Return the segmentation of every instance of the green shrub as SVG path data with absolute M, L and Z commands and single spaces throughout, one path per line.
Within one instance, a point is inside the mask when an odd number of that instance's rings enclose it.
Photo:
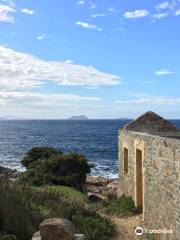
M 57 154 L 62 154 L 62 152 L 50 147 L 35 147 L 37 148 L 33 148 L 28 151 L 26 155 L 21 162 L 24 167 L 28 168 L 31 164 L 40 160 L 42 160 L 49 159 L 52 155 Z
M 41 186 L 39 185 L 51 184 L 60 185 L 73 186 L 83 192 L 83 184 L 86 178 L 86 174 L 89 174 L 91 170 L 91 166 L 88 164 L 87 160 L 84 155 L 73 152 L 67 154 L 57 153 L 53 152 L 53 149 L 45 148 L 37 148 L 29 151 L 26 157 L 22 160 L 23 165 L 27 167 L 27 171 L 21 175 L 21 181 L 27 182 L 32 185 Z M 42 151 L 45 150 L 45 152 Z
M 9 234 L 15 235 L 18 239 L 19 240 L 26 240 L 31 238 L 33 233 L 37 230 L 40 222 L 41 222 L 42 218 L 40 215 L 40 211 L 37 206 L 33 204 L 31 193 L 28 189 L 28 191 L 20 186 L 19 186 L 15 184 L 4 183 L 0 183 L 0 212 L 1 226 L 1 230 L 6 232 Z
M 0 235 L 0 240 L 17 240 L 17 238 L 13 235 Z
M 135 211 L 135 204 L 132 198 L 133 197 L 122 196 L 121 198 L 117 199 L 110 200 L 109 202 L 104 205 L 105 207 L 105 211 L 106 209 L 107 213 L 118 214 L 127 214 L 134 213 Z

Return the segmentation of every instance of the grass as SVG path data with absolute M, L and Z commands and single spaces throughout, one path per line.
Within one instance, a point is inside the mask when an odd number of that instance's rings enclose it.
M 4 235 L 3 233 L 3 236 L 0 232 L 0 240 L 17 240 L 17 238 L 15 236 L 11 235 Z
M 125 215 L 132 214 L 135 210 L 135 206 L 134 202 L 131 197 L 122 196 L 121 198 L 117 199 L 113 199 L 108 202 L 104 204 L 105 211 L 110 214 L 114 214 L 118 215 L 120 214 Z
M 86 240 L 109 240 L 113 238 L 115 231 L 115 226 L 110 220 L 106 218 L 104 213 L 119 215 L 120 214 L 125 215 L 133 213 L 135 208 L 132 198 L 128 197 L 123 197 L 119 199 L 111 199 L 108 203 L 98 204 L 93 204 L 89 203 L 85 194 L 83 194 L 72 188 L 63 186 L 52 186 L 52 185 L 40 187 L 24 186 L 17 183 L 0 182 L 0 231 L 11 234 L 16 236 L 18 240 L 24 240 L 31 239 L 33 233 L 39 229 L 39 225 L 44 219 L 56 217 L 59 218 L 65 218 L 73 222 L 76 226 L 79 233 L 84 233 L 86 237 Z M 14 239 L 9 237 L 0 235 L 0 240 L 9 240 Z
M 33 198 L 31 192 L 21 186 L 15 184 L 1 183 L 0 184 L 0 227 L 1 227 L 0 231 L 6 232 L 9 234 L 15 235 L 19 240 L 24 240 L 29 239 L 32 237 L 32 233 L 36 231 L 38 228 L 40 222 L 42 221 L 43 217 L 41 216 L 39 206 L 35 205 L 33 201 Z
M 84 195 L 71 188 L 58 186 L 50 186 L 39 188 L 24 186 L 14 183 L 0 183 L 0 230 L 16 236 L 18 240 L 24 240 L 31 239 L 33 233 L 37 231 L 41 222 L 45 219 L 54 217 L 65 218 L 73 222 L 76 226 L 79 232 L 85 234 L 87 240 L 111 240 L 115 232 L 115 228 L 111 221 L 106 219 L 99 214 L 96 206 L 88 204 Z
M 157 240 L 156 236 L 154 235 L 156 234 L 147 234 L 146 238 L 147 236 L 147 240 Z
M 49 185 L 51 186 L 45 186 L 44 189 L 47 191 L 52 191 L 58 194 L 63 195 L 69 198 L 71 198 L 75 200 L 86 201 L 87 199 L 86 195 L 80 192 L 73 188 L 65 186 Z M 42 191 L 43 187 L 40 188 Z

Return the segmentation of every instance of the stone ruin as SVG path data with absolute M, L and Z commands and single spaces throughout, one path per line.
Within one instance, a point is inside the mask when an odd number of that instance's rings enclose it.
M 120 160 L 118 195 L 119 197 L 123 195 L 132 196 L 136 206 L 142 214 L 142 222 L 146 227 L 146 229 L 162 229 L 171 230 L 171 232 L 166 234 L 158 234 L 159 239 L 165 239 L 178 240 L 180 236 L 180 165 L 180 131 L 170 122 L 152 112 L 147 112 L 128 124 L 123 128 L 119 130 L 119 162 Z

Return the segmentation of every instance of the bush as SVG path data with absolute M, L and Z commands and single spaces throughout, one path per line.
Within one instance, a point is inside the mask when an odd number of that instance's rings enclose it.
M 30 191 L 28 191 L 20 186 L 14 184 L 4 183 L 0 183 L 0 212 L 1 226 L 0 224 L 1 229 L 0 230 L 16 236 L 18 240 L 24 240 L 31 239 L 32 235 L 38 228 L 40 222 L 41 222 L 42 218 L 40 214 L 40 210 L 37 206 L 33 204 L 32 196 Z M 12 238 L 4 236 L 3 238 L 7 240 L 8 239 L 12 239 Z
M 17 240 L 17 238 L 13 235 L 0 235 L 0 240 Z
M 122 196 L 121 198 L 117 199 L 111 200 L 107 203 L 105 205 L 105 209 L 107 212 L 108 213 L 117 214 L 121 214 L 125 215 L 135 213 L 135 204 L 132 198 L 133 197 Z
M 29 151 L 26 157 L 22 160 L 23 165 L 27 167 L 27 171 L 22 175 L 21 180 L 26 181 L 33 185 L 39 186 L 40 185 L 51 184 L 60 185 L 73 186 L 82 191 L 84 190 L 82 185 L 85 181 L 86 177 L 86 174 L 89 174 L 91 170 L 91 166 L 88 163 L 86 158 L 81 154 L 73 152 L 67 154 L 63 154 L 60 152 L 56 153 L 56 150 L 51 149 L 47 148 L 37 148 Z M 42 151 L 45 150 L 45 152 Z
M 26 155 L 21 162 L 24 167 L 28 168 L 30 165 L 31 164 L 40 160 L 42 160 L 49 159 L 52 155 L 57 154 L 62 154 L 62 152 L 50 147 L 35 147 L 37 148 L 32 148 L 32 149 L 28 151 Z
M 12 234 L 16 236 L 18 240 L 24 240 L 31 239 L 34 232 L 38 230 L 40 222 L 47 218 L 51 218 L 55 217 L 68 219 L 73 222 L 76 226 L 80 233 L 84 233 L 87 240 L 108 240 L 112 239 L 114 232 L 114 225 L 108 220 L 99 215 L 97 209 L 90 205 L 79 199 L 74 199 L 68 196 L 63 192 L 61 193 L 60 189 L 56 190 L 56 188 L 46 187 L 48 188 L 23 187 L 15 183 L 10 184 L 0 184 L 0 211 L 2 223 L 2 231 Z M 74 196 L 74 190 L 72 190 L 73 194 Z M 69 193 L 70 195 L 70 188 Z

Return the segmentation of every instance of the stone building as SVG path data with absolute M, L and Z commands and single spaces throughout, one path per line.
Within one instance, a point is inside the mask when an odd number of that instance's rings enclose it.
M 158 234 L 159 239 L 180 240 L 180 158 L 180 131 L 168 121 L 152 112 L 148 112 L 128 124 L 122 129 L 119 130 L 119 158 L 120 162 L 118 196 L 124 195 L 131 196 L 135 202 L 136 207 L 142 212 L 142 219 L 148 229 L 160 229 L 173 230 L 173 234 Z

